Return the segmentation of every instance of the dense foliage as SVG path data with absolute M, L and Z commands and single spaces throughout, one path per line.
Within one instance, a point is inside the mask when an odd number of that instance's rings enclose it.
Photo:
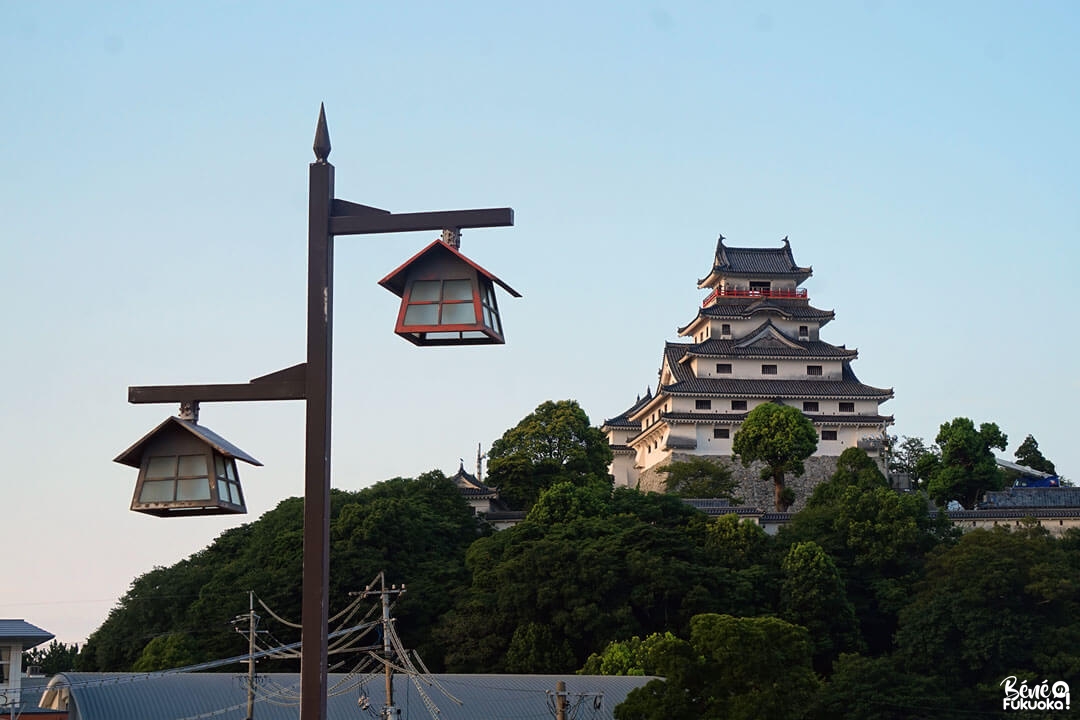
M 919 469 L 927 479 L 926 488 L 929 495 L 939 506 L 944 507 L 951 501 L 956 501 L 966 508 L 972 508 L 987 490 L 1000 490 L 1004 484 L 1006 475 L 997 467 L 993 448 L 1004 450 L 1007 445 L 1007 436 L 993 423 L 983 423 L 978 427 L 968 418 L 959 417 L 941 425 L 936 441 L 941 455 L 934 460 L 924 460 Z
M 842 453 L 832 478 L 818 485 L 802 510 L 774 537 L 734 514 L 710 519 L 673 495 L 612 488 L 598 470 L 603 454 L 589 449 L 596 437 L 582 431 L 580 407 L 568 401 L 547 404 L 505 435 L 500 450 L 529 511 L 524 521 L 509 529 L 490 533 L 441 472 L 390 480 L 358 492 L 334 492 L 332 500 L 331 614 L 380 571 L 410 590 L 393 610 L 400 633 L 434 671 L 637 674 L 663 677 L 632 693 L 616 712 L 620 720 L 715 718 L 941 718 L 1000 712 L 1000 681 L 1009 674 L 1034 682 L 1080 677 L 1080 531 L 1057 538 L 1032 525 L 959 534 L 923 493 L 892 490 L 875 461 L 854 447 Z M 244 654 L 246 646 L 229 621 L 246 610 L 249 588 L 285 618 L 298 618 L 300 606 L 302 500 L 293 498 L 254 522 L 224 533 L 209 547 L 182 562 L 141 575 L 80 652 L 77 666 L 87 670 L 154 670 Z M 945 424 L 934 448 L 912 443 L 912 461 L 934 469 L 926 483 L 951 477 L 953 489 L 979 485 L 987 448 L 997 446 L 999 430 L 959 420 Z M 690 463 L 674 485 L 676 490 L 717 479 Z M 41 651 L 64 666 L 65 647 Z M 561 439 L 542 443 L 543 427 L 553 427 Z M 285 627 L 275 639 L 293 641 L 297 633 Z
M 514 509 L 527 510 L 535 503 L 544 489 L 561 482 L 569 482 L 575 485 L 594 485 L 610 490 L 612 481 L 607 469 L 612 459 L 612 452 L 604 434 L 590 424 L 589 418 L 575 400 L 545 401 L 514 427 L 506 431 L 492 446 L 488 453 L 489 463 L 488 483 L 499 489 L 501 499 Z

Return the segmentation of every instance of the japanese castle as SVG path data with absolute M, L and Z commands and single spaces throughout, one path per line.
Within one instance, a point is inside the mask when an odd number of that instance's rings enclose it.
M 732 440 L 749 411 L 761 403 L 774 402 L 798 407 L 818 429 L 819 443 L 815 456 L 806 460 L 807 473 L 802 482 L 789 476 L 788 481 L 811 487 L 834 472 L 836 459 L 845 449 L 856 445 L 881 461 L 886 430 L 894 418 L 880 414 L 879 405 L 892 397 L 894 391 L 861 383 L 851 367 L 859 352 L 820 340 L 820 329 L 834 318 L 834 311 L 814 308 L 802 284 L 812 275 L 812 268 L 796 265 L 787 237 L 780 248 L 739 248 L 726 246 L 720 235 L 711 269 L 697 286 L 709 292 L 694 318 L 677 332 L 687 340 L 665 343 L 656 392 L 648 391 L 627 410 L 601 425 L 615 454 L 611 470 L 617 485 L 660 491 L 664 478 L 654 469 L 685 454 L 724 457 L 745 489 L 765 491 L 761 503 L 771 505 L 766 484 L 746 482 L 757 477 L 757 470 L 748 471 L 731 458 Z M 796 488 L 800 503 L 809 494 Z

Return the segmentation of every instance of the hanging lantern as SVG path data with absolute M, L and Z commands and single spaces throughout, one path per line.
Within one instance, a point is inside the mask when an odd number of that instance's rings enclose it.
M 261 463 L 206 427 L 198 425 L 196 420 L 170 417 L 116 458 L 115 462 L 140 468 L 130 510 L 164 517 L 247 513 L 236 467 L 236 459 L 255 465 Z
M 494 288 L 496 283 L 516 298 L 522 296 L 507 284 L 463 255 L 458 249 L 460 234 L 454 230 L 444 230 L 443 238 L 432 243 L 381 280 L 379 284 L 403 299 L 394 332 L 416 345 L 456 345 L 503 344 L 505 339 Z

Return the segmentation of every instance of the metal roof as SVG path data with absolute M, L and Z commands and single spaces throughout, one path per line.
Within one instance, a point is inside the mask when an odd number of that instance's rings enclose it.
M 110 673 L 65 673 L 54 677 L 55 698 L 68 686 L 71 699 L 70 720 L 178 720 L 195 716 L 213 717 L 219 720 L 242 720 L 246 715 L 246 676 L 229 673 L 187 673 L 149 675 Z M 424 690 L 439 709 L 439 720 L 477 720 L 481 718 L 550 718 L 548 702 L 559 681 L 565 681 L 571 704 L 581 701 L 587 718 L 613 719 L 613 709 L 633 690 L 656 678 L 621 676 L 585 676 L 569 674 L 563 675 L 475 675 L 441 674 L 428 677 L 461 702 L 460 706 L 433 685 L 423 684 Z M 384 704 L 382 674 L 361 685 L 358 678 L 341 673 L 328 676 L 327 720 L 352 720 L 361 715 L 357 701 L 365 695 L 373 710 Z M 298 712 L 299 676 L 295 674 L 261 674 L 264 692 L 281 692 L 269 702 L 257 700 L 254 715 L 261 720 L 295 720 Z M 395 675 L 393 685 L 395 703 L 406 720 L 431 717 L 419 692 L 407 676 Z M 594 710 L 594 698 L 600 693 L 599 709 Z M 291 705 L 287 699 L 295 693 L 296 703 Z
M 8 644 L 21 644 L 24 650 L 29 649 L 53 639 L 54 635 L 21 619 L 0 619 L 0 640 Z
M 191 421 L 171 416 L 144 436 L 133 445 L 115 458 L 114 462 L 128 465 L 136 468 L 140 467 L 144 446 L 160 433 L 167 432 L 173 428 L 178 427 L 182 428 L 212 447 L 221 454 L 241 460 L 253 465 L 262 466 L 260 462 L 210 429 Z

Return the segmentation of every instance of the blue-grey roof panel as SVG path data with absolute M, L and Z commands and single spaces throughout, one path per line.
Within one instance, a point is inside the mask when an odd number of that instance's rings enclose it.
M 21 619 L 0 619 L 0 640 L 11 642 L 21 642 L 24 649 L 29 649 L 53 639 L 54 635 Z
M 242 720 L 246 715 L 246 678 L 240 674 L 198 673 L 155 675 L 80 673 L 68 673 L 56 677 L 70 685 L 70 693 L 77 711 L 70 720 L 179 720 L 196 716 L 213 717 L 219 720 Z M 648 677 L 553 675 L 462 675 L 445 674 L 430 676 L 435 684 L 420 684 L 439 710 L 439 720 L 477 720 L 483 718 L 549 718 L 549 699 L 559 681 L 565 681 L 571 704 L 580 703 L 588 718 L 613 719 L 613 709 L 633 690 L 656 678 Z M 382 675 L 361 683 L 362 678 L 335 673 L 328 678 L 328 720 L 350 720 L 367 715 L 357 708 L 363 697 L 373 710 L 384 704 Z M 298 714 L 299 678 L 293 674 L 269 674 L 261 676 L 254 716 L 260 720 L 295 720 Z M 407 676 L 394 675 L 394 699 L 404 718 L 430 718 L 422 696 Z M 441 691 L 438 686 L 460 701 L 460 705 Z M 594 710 L 597 696 L 600 709 Z

